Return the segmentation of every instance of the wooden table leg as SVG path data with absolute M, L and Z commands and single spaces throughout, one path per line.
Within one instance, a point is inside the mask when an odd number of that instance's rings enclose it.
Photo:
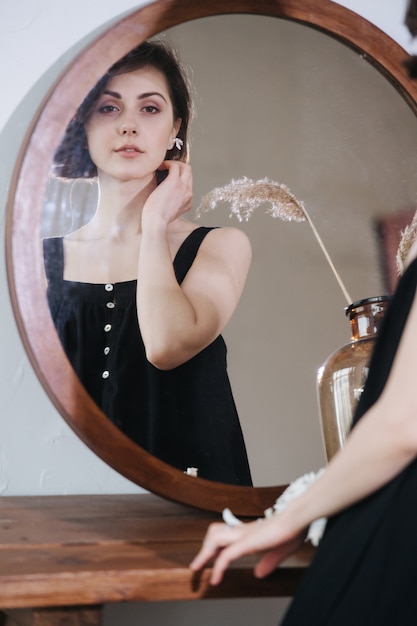
M 96 606 L 89 607 L 81 606 L 75 606 L 73 607 L 30 609 L 4 609 L 0 616 L 0 626 L 101 626 L 102 606 Z

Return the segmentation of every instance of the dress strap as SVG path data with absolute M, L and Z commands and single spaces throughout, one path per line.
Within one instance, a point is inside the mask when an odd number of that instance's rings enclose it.
M 52 238 L 47 238 L 43 240 L 43 246 L 45 270 L 48 283 L 55 281 L 61 281 L 63 278 L 64 263 L 63 242 L 63 237 L 54 237 Z
M 206 227 L 202 226 L 194 230 L 189 234 L 181 245 L 174 259 L 174 270 L 178 283 L 181 284 L 192 265 L 198 252 L 200 245 L 208 233 L 216 227 Z

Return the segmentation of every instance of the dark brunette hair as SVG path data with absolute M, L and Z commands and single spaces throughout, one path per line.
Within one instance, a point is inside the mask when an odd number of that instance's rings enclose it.
M 94 178 L 97 174 L 97 169 L 90 156 L 87 146 L 87 140 L 84 126 L 92 112 L 96 103 L 105 89 L 108 82 L 112 77 L 146 67 L 153 67 L 165 76 L 167 83 L 173 107 L 174 119 L 182 118 L 181 125 L 177 137 L 183 141 L 182 151 L 175 146 L 167 151 L 166 159 L 187 161 L 188 157 L 187 135 L 192 113 L 192 103 L 185 73 L 174 51 L 161 42 L 153 41 L 148 41 L 139 45 L 112 66 L 90 91 L 81 104 L 74 117 L 68 125 L 61 143 L 54 154 L 52 171 L 55 176 L 68 179 L 81 178 Z

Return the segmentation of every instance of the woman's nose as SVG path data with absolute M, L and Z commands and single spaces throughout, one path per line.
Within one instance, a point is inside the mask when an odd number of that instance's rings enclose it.
M 121 125 L 121 134 L 124 135 L 136 135 L 138 132 L 136 125 L 133 123 L 126 122 Z
M 134 135 L 138 134 L 138 127 L 137 120 L 133 112 L 125 110 L 122 114 L 119 120 L 120 127 L 120 133 L 123 135 Z

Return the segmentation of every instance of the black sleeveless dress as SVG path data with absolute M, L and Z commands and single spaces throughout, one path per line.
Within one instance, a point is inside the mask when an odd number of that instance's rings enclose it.
M 394 479 L 378 491 L 330 519 L 312 565 L 307 572 L 281 626 L 415 626 L 417 622 L 417 461 L 414 461 Z M 390 304 L 373 353 L 368 379 L 355 415 L 354 425 L 380 395 L 388 377 L 415 294 L 417 283 L 417 259 L 408 268 L 401 280 Z
M 222 336 L 217 337 L 208 347 L 184 364 L 169 371 L 161 371 L 148 362 L 138 324 L 136 304 L 136 280 L 112 284 L 90 284 L 63 280 L 64 258 L 62 238 L 44 239 L 45 268 L 48 284 L 47 295 L 52 317 L 64 349 L 81 382 L 103 412 L 127 435 L 139 445 L 160 459 L 184 471 L 191 467 L 197 468 L 199 477 L 237 485 L 252 485 L 251 476 L 243 437 L 227 373 L 227 349 Z M 200 245 L 210 228 L 200 227 L 192 232 L 182 244 L 174 260 L 174 269 L 179 284 L 183 281 L 197 254 Z

